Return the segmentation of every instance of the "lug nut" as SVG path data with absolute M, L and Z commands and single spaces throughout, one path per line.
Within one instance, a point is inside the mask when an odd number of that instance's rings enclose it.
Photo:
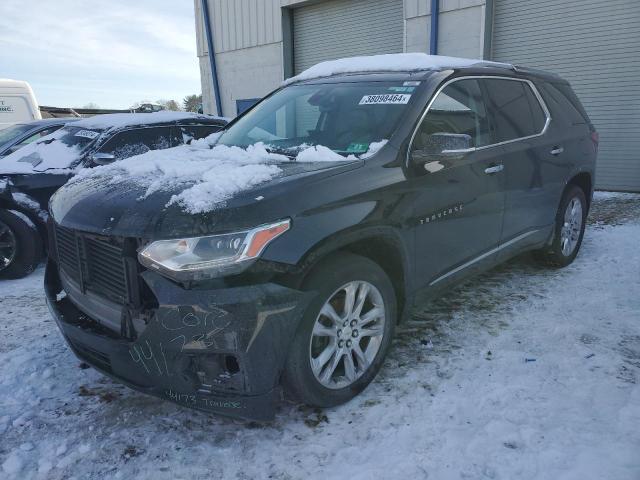
M 356 337 L 358 337 L 359 333 L 357 329 L 356 331 L 355 328 L 352 332 L 352 336 L 355 338 Z
M 337 336 L 340 337 L 342 335 L 342 331 L 340 328 L 337 332 Z
M 350 348 L 352 344 L 351 340 L 348 340 L 346 343 L 347 347 Z
M 348 320 L 345 320 L 343 323 L 343 327 L 347 327 L 349 324 Z
M 343 348 L 344 344 L 344 341 L 342 340 L 341 339 L 338 343 L 338 347 L 341 348 Z
M 355 319 L 351 321 L 350 325 L 351 327 L 355 327 L 357 325 L 357 321 Z

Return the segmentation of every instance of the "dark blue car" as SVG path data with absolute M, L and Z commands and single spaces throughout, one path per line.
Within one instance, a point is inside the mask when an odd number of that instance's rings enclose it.
M 13 125 L 5 129 L 0 130 L 0 158 L 4 157 L 37 140 L 56 131 L 67 123 L 77 120 L 76 118 L 52 118 L 25 123 L 21 123 Z

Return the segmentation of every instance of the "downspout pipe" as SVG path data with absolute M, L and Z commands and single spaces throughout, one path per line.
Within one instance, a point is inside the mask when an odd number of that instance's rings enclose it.
M 207 43 L 209 60 L 210 62 L 211 72 L 213 87 L 216 103 L 217 116 L 222 116 L 222 109 L 219 84 L 216 65 L 214 43 L 211 26 L 208 4 L 208 0 L 201 0 L 201 5 L 203 13 L 204 25 L 205 32 Z
M 431 0 L 431 17 L 430 40 L 430 55 L 438 55 L 438 40 L 439 18 L 439 0 Z

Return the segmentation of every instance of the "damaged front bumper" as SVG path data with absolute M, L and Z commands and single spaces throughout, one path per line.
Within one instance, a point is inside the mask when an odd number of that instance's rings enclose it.
M 185 406 L 228 416 L 262 421 L 273 419 L 279 394 L 279 378 L 292 340 L 303 312 L 310 300 L 310 294 L 271 283 L 210 290 L 186 290 L 153 272 L 143 272 L 141 276 L 157 300 L 157 305 L 142 326 L 137 321 L 135 340 L 126 339 L 120 333 L 106 327 L 76 305 L 83 304 L 64 292 L 56 264 L 50 260 L 45 273 L 45 287 L 48 306 L 70 347 L 79 358 L 105 374 L 139 391 L 166 399 Z

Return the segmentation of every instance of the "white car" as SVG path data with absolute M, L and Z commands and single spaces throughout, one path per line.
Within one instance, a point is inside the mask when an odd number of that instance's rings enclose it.
M 24 81 L 5 79 L 0 79 L 0 130 L 17 123 L 23 123 L 35 120 L 40 120 L 42 117 L 33 91 L 28 83 Z

